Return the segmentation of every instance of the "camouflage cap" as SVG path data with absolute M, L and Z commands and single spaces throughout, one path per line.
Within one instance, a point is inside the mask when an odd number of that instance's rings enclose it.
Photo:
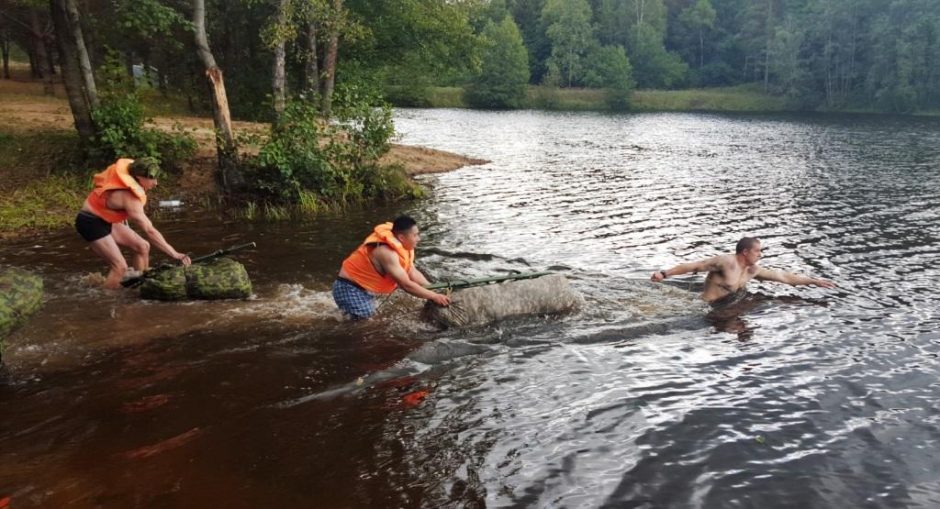
M 129 167 L 129 173 L 135 177 L 143 177 L 153 179 L 157 179 L 160 177 L 161 171 L 158 160 L 152 157 L 144 157 L 135 160 Z

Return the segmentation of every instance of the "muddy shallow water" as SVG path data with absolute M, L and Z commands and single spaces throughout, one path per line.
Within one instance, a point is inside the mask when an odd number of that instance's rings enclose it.
M 404 206 L 351 211 L 307 222 L 249 222 L 180 213 L 162 214 L 156 223 L 176 247 L 196 254 L 252 240 L 260 248 L 237 255 L 253 276 L 255 298 L 240 302 L 154 303 L 90 288 L 85 280 L 101 266 L 71 230 L 0 246 L 0 264 L 27 266 L 44 274 L 47 292 L 44 308 L 6 343 L 7 381 L 0 386 L 0 496 L 11 495 L 15 507 L 514 507 L 936 506 L 940 501 L 938 477 L 940 308 L 934 284 L 940 274 L 940 121 L 882 117 L 750 116 L 687 114 L 608 115 L 401 109 L 396 122 L 404 143 L 428 146 L 493 161 L 486 165 L 421 178 L 431 191 L 428 199 Z M 470 331 L 439 331 L 417 319 L 421 302 L 398 294 L 382 304 L 381 318 L 367 323 L 342 322 L 327 292 L 340 262 L 374 224 L 403 211 L 413 214 L 424 228 L 418 266 L 436 278 L 493 276 L 511 271 L 551 270 L 564 273 L 586 300 L 586 309 L 570 317 L 522 320 Z M 839 290 L 752 283 L 753 297 L 732 313 L 714 316 L 694 297 L 700 276 L 656 286 L 644 281 L 655 269 L 728 251 L 742 234 L 764 239 L 765 265 L 836 280 Z

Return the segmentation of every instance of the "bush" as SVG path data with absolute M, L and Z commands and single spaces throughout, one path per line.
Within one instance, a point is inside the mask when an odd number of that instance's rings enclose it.
M 88 152 L 92 160 L 100 164 L 106 164 L 120 157 L 137 158 L 147 156 L 156 158 L 166 167 L 172 169 L 179 168 L 180 164 L 195 153 L 197 146 L 196 141 L 178 126 L 170 133 L 146 127 L 147 119 L 139 96 L 135 90 L 131 78 L 126 74 L 118 57 L 112 52 L 100 70 L 101 82 L 100 106 L 92 111 L 92 117 L 98 134 Z
M 403 107 L 414 107 L 423 108 L 432 107 L 433 105 L 429 97 L 430 92 L 428 87 L 418 86 L 406 86 L 390 85 L 385 88 L 385 95 L 388 101 L 395 105 Z
M 337 90 L 333 104 L 334 119 L 330 122 L 320 116 L 316 105 L 302 99 L 290 101 L 277 122 L 273 124 L 270 133 L 262 142 L 258 155 L 247 162 L 250 185 L 254 188 L 253 199 L 259 198 L 269 205 L 298 205 L 307 210 L 316 210 L 320 203 L 328 205 L 344 204 L 370 198 L 398 199 L 418 196 L 421 190 L 405 176 L 403 168 L 382 166 L 378 161 L 390 148 L 390 140 L 394 133 L 391 109 L 385 104 L 375 107 L 376 96 L 356 87 L 346 86 Z
M 525 98 L 529 76 L 528 57 L 520 31 L 508 14 L 501 23 L 488 22 L 483 33 L 483 38 L 486 44 L 483 52 L 481 73 L 467 90 L 467 99 L 471 106 L 486 108 L 518 108 Z
M 90 150 L 90 155 L 93 160 L 104 163 L 123 157 L 137 158 L 147 156 L 156 157 L 164 167 L 172 169 L 179 168 L 182 162 L 190 157 L 195 153 L 197 146 L 195 139 L 178 126 L 171 133 L 145 127 L 145 119 L 140 101 L 136 94 L 128 94 L 123 96 L 109 97 L 102 101 L 101 105 L 93 111 L 92 116 L 98 133 Z
M 616 111 L 622 111 L 629 108 L 629 101 L 635 85 L 632 75 L 632 68 L 623 47 L 617 46 L 594 47 L 589 56 L 590 65 L 585 77 L 585 84 L 590 87 L 597 88 L 605 88 L 607 92 L 606 102 L 609 108 Z

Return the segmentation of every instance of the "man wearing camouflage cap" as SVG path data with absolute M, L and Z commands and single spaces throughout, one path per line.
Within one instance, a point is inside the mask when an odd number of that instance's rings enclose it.
M 147 199 L 146 192 L 157 186 L 160 169 L 156 160 L 150 156 L 135 160 L 122 158 L 93 177 L 94 189 L 88 196 L 76 218 L 75 224 L 77 232 L 89 243 L 93 251 L 108 262 L 110 270 L 104 284 L 105 288 L 118 288 L 129 267 L 119 247 L 129 248 L 133 253 L 133 267 L 141 273 L 149 268 L 149 255 L 151 242 L 170 257 L 188 266 L 192 262 L 188 256 L 175 250 L 164 238 L 145 214 L 144 209 Z M 127 225 L 128 220 L 133 221 L 146 235 L 150 241 L 145 240 Z

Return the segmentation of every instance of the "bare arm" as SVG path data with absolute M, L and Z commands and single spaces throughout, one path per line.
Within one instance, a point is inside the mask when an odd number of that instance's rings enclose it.
M 187 255 L 177 251 L 166 241 L 162 235 L 153 225 L 143 210 L 143 204 L 138 200 L 124 198 L 123 208 L 128 214 L 129 219 L 143 231 L 151 242 L 157 246 L 162 251 L 172 258 L 179 261 L 184 265 L 190 265 L 191 261 Z
M 654 282 L 659 282 L 670 276 L 680 275 L 690 273 L 722 271 L 726 259 L 726 255 L 722 255 L 698 261 L 680 264 L 666 270 L 653 273 L 650 280 Z
M 431 284 L 424 275 L 413 265 L 408 274 L 411 279 L 419 284 L 424 287 L 425 287 Z
M 450 299 L 445 295 L 441 294 L 425 289 L 422 284 L 412 279 L 399 263 L 397 254 L 389 248 L 385 246 L 378 246 L 373 253 L 377 262 L 378 262 L 388 275 L 392 277 L 400 287 L 408 293 L 420 298 L 429 300 L 441 306 L 446 306 L 450 304 Z M 426 282 L 422 274 L 421 278 Z
M 784 271 L 761 268 L 754 277 L 758 280 L 763 281 L 774 281 L 779 282 L 793 286 L 808 285 L 814 285 L 826 288 L 836 288 L 835 283 L 823 279 L 813 278 Z

